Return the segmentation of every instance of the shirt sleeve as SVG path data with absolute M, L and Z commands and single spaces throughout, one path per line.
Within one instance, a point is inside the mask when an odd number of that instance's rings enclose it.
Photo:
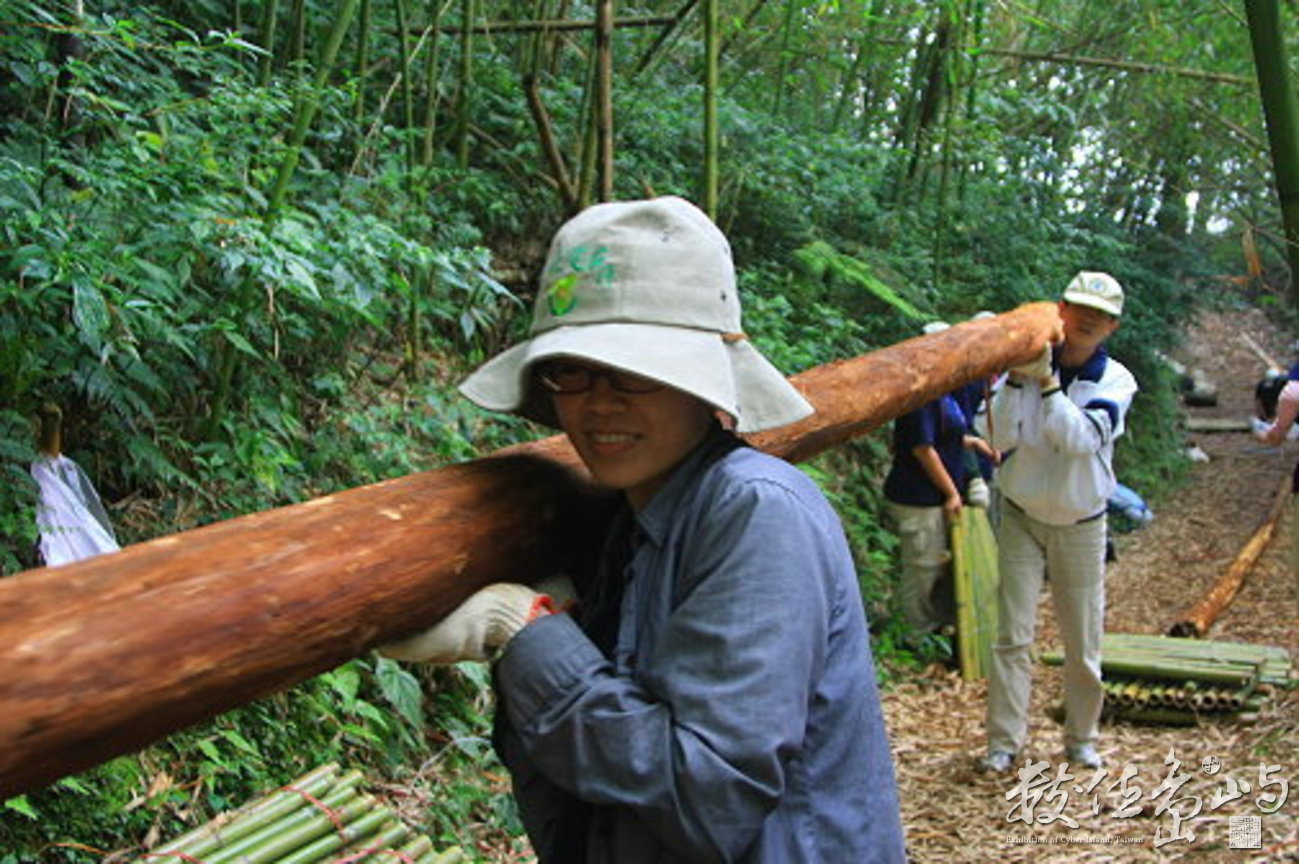
M 629 807 L 665 845 L 692 862 L 735 860 L 749 847 L 785 790 L 787 771 L 801 748 L 813 684 L 823 663 L 829 620 L 831 554 L 818 519 L 794 493 L 770 481 L 750 481 L 707 507 L 708 516 L 684 549 L 682 572 L 674 575 L 683 594 L 658 637 L 650 671 L 620 677 L 567 615 L 551 616 L 528 626 L 510 644 L 497 670 L 512 723 L 530 760 L 555 784 L 583 801 Z
M 1043 399 L 1043 434 L 1049 444 L 1064 452 L 1082 454 L 1099 452 L 1123 432 L 1125 415 L 1137 390 L 1136 382 L 1130 372 L 1117 364 L 1111 364 L 1115 371 L 1092 392 L 1086 404 L 1080 406 L 1071 401 L 1063 389 Z
M 987 439 L 995 448 L 1004 453 L 1016 448 L 1020 442 L 1019 420 L 1026 394 L 1024 386 L 1007 382 L 993 397 L 988 414 L 988 432 Z
M 1279 394 L 1275 421 L 1258 436 L 1265 443 L 1271 445 L 1277 445 L 1286 439 L 1291 427 L 1299 416 L 1299 381 L 1289 381 Z
M 923 445 L 935 445 L 938 440 L 938 414 L 937 403 L 931 402 L 900 417 L 895 421 L 899 439 L 905 443 L 908 449 Z

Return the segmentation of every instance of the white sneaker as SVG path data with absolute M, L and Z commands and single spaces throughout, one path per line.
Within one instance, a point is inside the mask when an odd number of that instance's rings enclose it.
M 978 765 L 979 770 L 990 773 L 1006 773 L 1010 771 L 1014 762 L 1014 754 L 1003 750 L 992 750 L 979 760 Z
M 1065 758 L 1070 764 L 1089 769 L 1101 768 L 1102 760 L 1093 744 L 1088 743 L 1067 746 L 1065 753 Z

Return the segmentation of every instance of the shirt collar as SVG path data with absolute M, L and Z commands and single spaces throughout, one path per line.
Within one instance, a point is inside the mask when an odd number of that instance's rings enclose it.
M 1086 361 L 1079 367 L 1070 369 L 1060 366 L 1060 376 L 1061 386 L 1066 388 L 1075 380 L 1080 380 L 1099 383 L 1105 370 L 1107 362 L 1107 351 L 1103 345 L 1098 347 Z
M 717 425 L 710 430 L 697 447 L 681 461 L 661 488 L 655 493 L 646 507 L 634 516 L 637 523 L 648 539 L 657 546 L 661 546 L 665 539 L 672 520 L 684 498 L 692 489 L 698 477 L 708 465 L 736 447 L 745 445 L 733 434 Z

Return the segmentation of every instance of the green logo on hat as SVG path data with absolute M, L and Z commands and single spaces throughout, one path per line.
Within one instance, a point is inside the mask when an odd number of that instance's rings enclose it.
M 576 304 L 575 289 L 579 274 L 575 273 L 571 273 L 553 282 L 547 289 L 547 295 L 550 312 L 556 316 L 563 316 L 572 310 Z
M 616 276 L 614 266 L 605 260 L 609 249 L 604 246 L 595 247 L 577 246 L 561 261 L 551 268 L 552 272 L 567 269 L 568 273 L 554 280 L 546 289 L 549 309 L 554 316 L 564 316 L 577 306 L 577 288 L 582 277 L 586 277 L 600 287 L 611 287 Z

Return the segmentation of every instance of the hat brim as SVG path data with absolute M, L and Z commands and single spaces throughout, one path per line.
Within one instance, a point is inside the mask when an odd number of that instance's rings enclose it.
M 1114 304 L 1092 294 L 1080 292 L 1067 291 L 1061 296 L 1064 301 L 1074 305 L 1087 306 L 1106 313 L 1116 318 L 1121 318 L 1121 309 Z
M 687 393 L 734 418 L 738 432 L 753 432 L 785 425 L 808 416 L 814 409 L 795 388 L 745 340 L 727 342 L 716 332 L 677 327 L 630 323 L 606 323 L 558 327 L 537 335 L 488 361 L 459 386 L 462 394 L 486 409 L 517 414 L 554 428 L 559 427 L 550 395 L 537 386 L 531 371 L 537 362 L 559 357 L 581 359 L 644 377 Z

